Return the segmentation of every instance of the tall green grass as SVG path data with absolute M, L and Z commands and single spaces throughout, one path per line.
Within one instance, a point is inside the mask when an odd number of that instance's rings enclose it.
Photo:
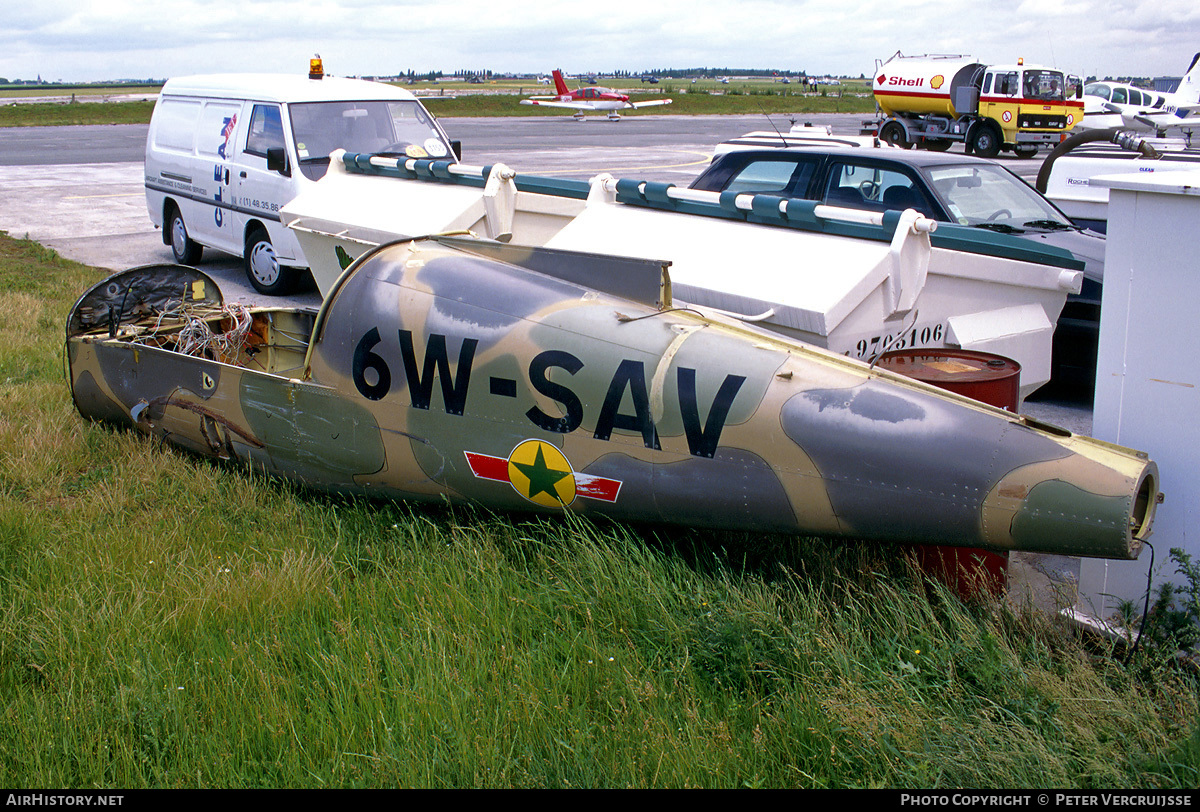
M 61 363 L 67 309 L 100 272 L 62 260 L 31 241 L 0 239 L 0 786 L 43 787 L 1195 787 L 1200 781 L 1197 683 L 1146 651 L 1135 668 L 1044 617 L 1021 615 L 989 597 L 963 602 L 915 573 L 895 551 L 809 539 L 662 530 L 325 496 L 185 455 L 146 438 L 88 423 L 73 410 Z

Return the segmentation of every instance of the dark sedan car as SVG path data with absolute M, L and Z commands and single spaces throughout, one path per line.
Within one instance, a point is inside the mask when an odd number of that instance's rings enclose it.
M 1069 297 L 1056 328 L 1054 352 L 1055 382 L 1089 385 L 1094 378 L 1105 243 L 1104 236 L 1077 226 L 1041 194 L 998 162 L 967 156 L 890 148 L 892 147 L 814 145 L 720 150 L 708 168 L 690 185 L 693 189 L 776 195 L 821 201 L 827 205 L 875 211 L 912 208 L 932 219 L 1005 233 L 1067 249 L 1085 264 L 1082 291 Z

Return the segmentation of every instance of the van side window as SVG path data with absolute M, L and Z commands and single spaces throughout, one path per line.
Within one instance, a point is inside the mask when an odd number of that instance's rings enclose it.
M 201 156 L 226 160 L 233 158 L 232 151 L 241 126 L 238 117 L 242 106 L 240 102 L 233 103 L 218 100 L 204 102 L 197 125 L 196 146 L 196 153 Z
M 158 125 L 153 131 L 156 146 L 165 149 L 179 150 L 190 154 L 194 148 L 201 109 L 201 105 L 199 101 L 185 99 L 163 98 L 158 103 L 155 115 L 159 120 Z
M 252 112 L 246 147 L 247 153 L 265 157 L 269 147 L 285 147 L 284 141 L 280 109 L 273 105 L 255 105 Z

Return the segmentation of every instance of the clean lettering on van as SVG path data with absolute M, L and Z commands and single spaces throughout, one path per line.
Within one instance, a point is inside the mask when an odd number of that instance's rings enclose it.
M 224 118 L 221 134 L 224 142 L 217 148 L 217 154 L 222 158 L 228 160 L 230 156 L 229 151 L 230 142 L 236 130 L 237 114 Z M 214 179 L 218 183 L 215 195 L 215 201 L 217 205 L 214 212 L 214 222 L 218 228 L 223 227 L 223 212 L 221 204 L 223 200 L 223 189 L 221 184 L 223 167 L 218 163 L 214 168 Z
M 222 179 L 225 171 L 222 164 L 214 164 L 214 180 L 217 184 L 214 198 L 217 205 L 214 211 L 214 222 L 219 229 L 223 224 L 223 210 L 220 204 L 223 202 L 223 194 Z M 225 147 L 221 147 L 218 151 L 222 151 Z

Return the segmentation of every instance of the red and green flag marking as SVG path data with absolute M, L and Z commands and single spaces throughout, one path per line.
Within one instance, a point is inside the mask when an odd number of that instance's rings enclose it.
M 469 451 L 463 452 L 475 477 L 489 480 L 507 482 L 525 499 L 545 507 L 566 507 L 573 503 L 577 496 L 611 503 L 616 501 L 622 482 L 617 480 L 575 472 L 560 449 L 544 441 L 533 439 L 518 444 L 506 459 Z

